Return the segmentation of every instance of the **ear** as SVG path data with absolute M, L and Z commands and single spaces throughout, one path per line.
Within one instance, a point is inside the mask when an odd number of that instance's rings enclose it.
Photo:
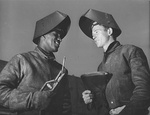
M 113 29 L 112 28 L 108 28 L 108 35 L 110 35 L 111 36 L 113 32 Z
M 41 36 L 40 39 L 41 43 L 42 42 L 47 38 L 45 36 Z

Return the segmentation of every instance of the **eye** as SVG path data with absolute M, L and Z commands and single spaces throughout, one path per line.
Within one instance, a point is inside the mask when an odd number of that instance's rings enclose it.
M 54 31 L 53 35 L 56 39 L 58 36 L 59 35 L 55 32 Z
M 97 34 L 98 32 L 98 30 L 94 30 L 93 33 L 93 34 Z
M 96 33 L 98 33 L 97 29 L 95 32 Z

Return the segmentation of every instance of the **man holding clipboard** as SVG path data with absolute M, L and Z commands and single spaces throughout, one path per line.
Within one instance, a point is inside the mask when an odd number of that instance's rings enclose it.
M 102 107 L 97 110 L 99 111 L 98 115 L 147 115 L 148 113 L 148 108 L 150 105 L 150 71 L 148 63 L 146 56 L 141 48 L 137 46 L 130 44 L 126 44 L 122 45 L 118 40 L 118 37 L 121 33 L 122 32 L 112 15 L 108 13 L 92 9 L 90 9 L 83 15 L 82 15 L 79 21 L 79 25 L 84 34 L 86 35 L 94 41 L 98 48 L 102 48 L 104 53 L 102 62 L 99 65 L 97 71 L 99 72 L 104 71 L 112 74 L 112 76 L 108 83 L 105 84 L 106 86 L 104 93 L 108 103 L 108 106 L 104 104 L 103 105 Z M 86 104 L 96 101 L 92 96 L 92 92 L 89 90 L 87 90 L 82 93 L 83 95 L 83 99 Z

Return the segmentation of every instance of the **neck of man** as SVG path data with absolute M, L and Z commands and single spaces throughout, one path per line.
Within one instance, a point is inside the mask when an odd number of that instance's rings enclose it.
M 111 36 L 110 36 L 108 41 L 103 47 L 104 52 L 106 52 L 110 44 L 115 41 L 113 37 Z

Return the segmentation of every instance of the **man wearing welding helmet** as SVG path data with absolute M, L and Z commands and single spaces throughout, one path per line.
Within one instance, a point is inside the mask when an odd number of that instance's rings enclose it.
M 117 37 L 121 34 L 121 30 L 114 19 L 112 15 L 104 12 L 98 11 L 93 9 L 89 9 L 84 15 L 82 15 L 79 21 L 79 25 L 84 34 L 86 35 L 94 41 L 98 48 L 103 48 L 104 54 L 103 59 L 99 66 L 98 67 L 97 71 L 105 71 L 112 74 L 112 76 L 110 80 L 107 84 L 104 95 L 106 96 L 107 104 L 97 110 L 99 115 L 147 115 L 148 113 L 148 108 L 150 105 L 150 72 L 148 64 L 147 59 L 142 49 L 136 46 L 132 45 L 121 45 L 119 41 L 117 41 Z M 85 90 L 82 94 L 83 99 L 86 105 L 92 103 L 93 107 L 98 105 L 94 105 L 96 100 L 90 90 Z
M 0 105 L 4 107 L 0 114 L 23 115 L 71 115 L 71 102 L 67 75 L 68 73 L 66 69 L 63 71 L 65 74 L 58 85 L 56 86 L 54 90 L 50 90 L 46 85 L 41 91 L 41 89 L 46 81 L 53 80 L 58 74 L 62 68 L 61 64 L 57 62 L 53 53 L 58 51 L 58 49 L 62 40 L 66 35 L 69 29 L 71 22 L 69 16 L 59 11 L 55 11 L 49 15 L 37 21 L 36 24 L 34 36 L 33 41 L 37 46 L 34 51 L 30 51 L 26 53 L 18 54 L 11 59 L 7 64 L 2 71 L 0 75 Z

